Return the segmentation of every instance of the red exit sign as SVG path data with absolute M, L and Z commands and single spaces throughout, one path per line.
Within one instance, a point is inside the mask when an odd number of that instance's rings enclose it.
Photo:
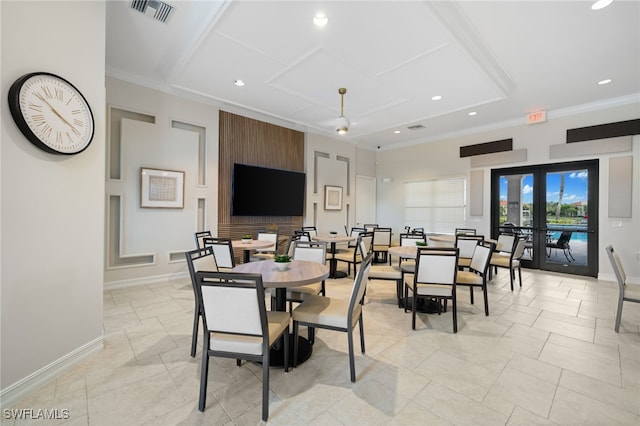
M 542 111 L 533 112 L 528 114 L 528 124 L 532 124 L 546 122 L 546 111 L 542 110 Z

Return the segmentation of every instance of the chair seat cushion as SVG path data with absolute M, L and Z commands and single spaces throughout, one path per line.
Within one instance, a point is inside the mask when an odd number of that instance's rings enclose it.
M 384 251 L 388 251 L 389 247 L 388 245 L 373 245 L 373 251 L 377 251 L 380 252 Z
M 499 254 L 493 254 L 491 258 L 490 265 L 495 266 L 503 267 L 506 268 L 510 268 L 510 256 L 507 256 Z
M 456 283 L 462 285 L 472 285 L 483 286 L 483 280 L 481 276 L 475 273 L 468 271 L 458 271 L 456 277 Z
M 349 262 L 354 262 L 354 257 L 353 252 L 347 252 L 343 253 L 336 253 L 335 258 L 338 260 Z M 356 263 L 360 263 L 362 261 L 361 256 L 360 254 L 356 255 L 355 260 Z
M 402 276 L 402 271 L 399 266 L 381 265 L 373 265 L 369 272 L 369 279 L 394 279 L 399 280 Z
M 262 355 L 262 345 L 263 341 L 261 336 L 254 336 L 212 332 L 210 336 L 210 349 L 216 351 L 232 352 L 257 355 Z M 269 311 L 267 315 L 269 334 L 269 345 L 270 347 L 289 325 L 290 317 L 289 312 Z
M 411 274 L 415 273 L 415 266 L 416 268 L 415 262 L 405 262 L 403 261 L 401 265 L 401 270 L 406 273 L 411 273 Z
M 471 258 L 459 258 L 458 261 L 458 266 L 461 267 L 469 267 L 471 264 Z
M 349 300 L 320 296 L 308 296 L 299 306 L 295 308 L 292 315 L 294 321 L 347 329 L 347 315 L 349 304 Z M 354 321 L 354 325 L 360 313 L 361 305 L 357 304 L 353 314 Z
M 287 289 L 287 300 L 294 301 L 302 301 L 306 296 L 311 295 L 318 295 L 322 289 L 322 283 L 315 283 Z
M 448 285 L 438 285 L 434 284 L 432 285 L 418 285 L 416 293 L 420 296 L 448 297 L 452 297 L 452 286 Z M 409 293 L 413 293 L 413 289 L 411 285 L 408 289 Z

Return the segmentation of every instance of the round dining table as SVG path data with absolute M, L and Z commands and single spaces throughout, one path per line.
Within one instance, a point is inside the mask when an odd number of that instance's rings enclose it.
M 320 263 L 303 260 L 292 260 L 287 268 L 282 270 L 276 267 L 275 262 L 271 260 L 243 263 L 233 268 L 232 272 L 261 274 L 264 288 L 274 288 L 276 293 L 275 300 L 275 310 L 286 311 L 286 298 L 287 288 L 295 287 L 324 281 L 329 275 L 329 267 Z M 312 346 L 306 338 L 298 336 L 298 363 L 304 362 L 311 356 Z M 270 366 L 284 366 L 284 360 L 283 345 L 276 345 L 270 355 Z M 289 346 L 291 352 L 289 358 L 289 364 L 293 367 L 293 341 Z M 288 339 L 293 340 L 291 332 Z
M 329 250 L 332 255 L 330 259 L 330 270 L 329 277 L 334 279 L 337 278 L 343 278 L 347 276 L 346 272 L 341 271 L 337 271 L 337 259 L 335 258 L 336 250 L 336 244 L 341 243 L 346 243 L 351 242 L 356 240 L 356 236 L 336 235 L 318 235 L 313 237 L 312 236 L 312 240 L 320 242 L 325 242 L 330 244 L 330 250 Z
M 250 254 L 251 250 L 260 249 L 266 248 L 274 245 L 273 241 L 270 241 L 253 239 L 247 242 L 240 240 L 232 240 L 232 247 L 235 249 L 243 249 L 243 263 L 250 263 Z

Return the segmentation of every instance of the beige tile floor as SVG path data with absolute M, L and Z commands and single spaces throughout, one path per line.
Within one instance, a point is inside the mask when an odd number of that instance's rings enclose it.
M 509 292 L 508 274 L 502 270 L 490 284 L 490 316 L 485 318 L 479 293 L 475 305 L 469 305 L 468 289 L 459 289 L 459 332 L 453 335 L 450 315 L 419 314 L 417 331 L 410 330 L 410 315 L 395 306 L 393 284 L 388 281 L 370 281 L 364 314 L 367 351 L 365 355 L 356 352 L 357 383 L 349 381 L 346 334 L 319 330 L 311 359 L 286 375 L 282 369 L 271 369 L 270 424 L 297 425 L 522 425 L 545 424 L 570 425 L 640 425 L 640 304 L 625 304 L 620 334 L 613 332 L 614 314 L 617 290 L 613 283 L 580 277 L 524 270 L 522 287 Z M 184 279 L 169 283 L 109 291 L 104 293 L 104 350 L 16 404 L 14 408 L 69 409 L 70 419 L 56 422 L 2 420 L 2 425 L 52 424 L 104 426 L 125 425 L 239 425 L 260 423 L 261 368 L 249 363 L 237 368 L 234 360 L 211 359 L 207 408 L 203 414 L 197 410 L 200 362 L 200 351 L 195 359 L 189 356 L 193 307 L 193 295 L 189 281 Z M 347 297 L 352 280 L 342 279 L 327 281 L 328 296 Z

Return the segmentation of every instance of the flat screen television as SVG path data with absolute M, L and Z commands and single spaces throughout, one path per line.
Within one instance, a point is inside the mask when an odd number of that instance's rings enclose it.
M 233 171 L 232 192 L 232 216 L 302 216 L 304 208 L 305 182 L 305 173 L 246 165 L 235 163 Z

